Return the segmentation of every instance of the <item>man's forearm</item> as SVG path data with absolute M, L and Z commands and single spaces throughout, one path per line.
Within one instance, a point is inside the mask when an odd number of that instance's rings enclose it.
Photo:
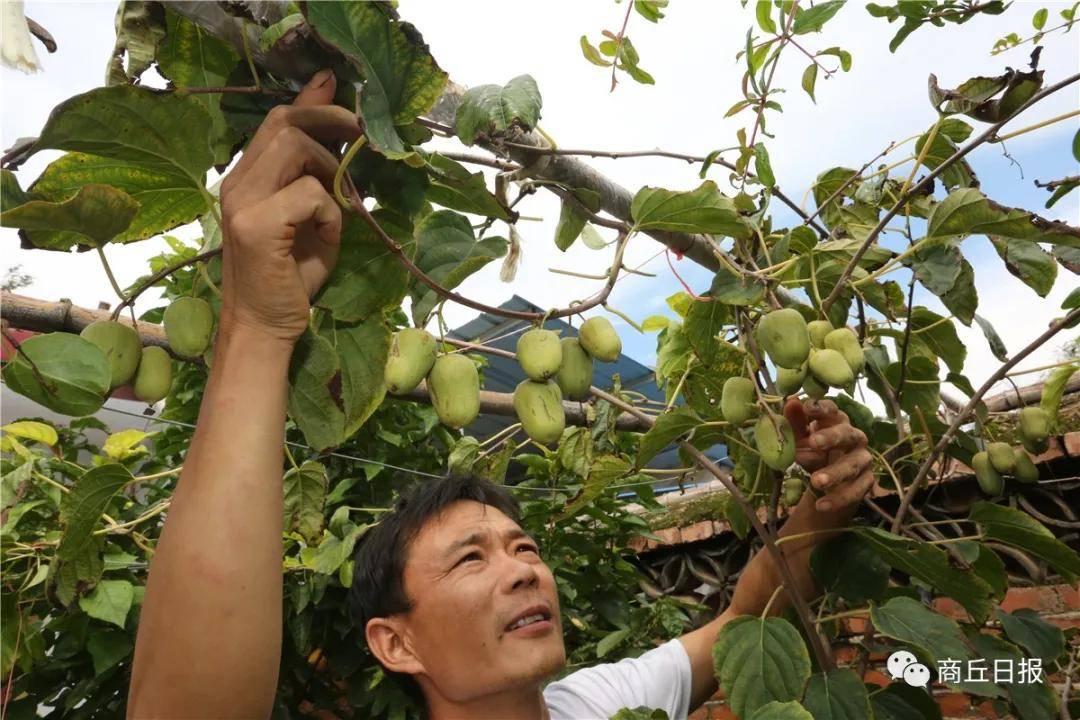
M 221 327 L 196 428 L 151 567 L 141 613 L 128 708 L 128 717 L 267 717 L 277 681 L 281 639 L 282 568 L 281 553 L 282 497 L 281 483 L 288 366 L 292 346 L 246 327 Z
M 783 543 L 779 547 L 795 579 L 798 592 L 804 597 L 809 597 L 816 591 L 816 584 L 810 571 L 809 558 L 814 547 L 837 534 L 839 528 L 845 527 L 857 508 L 856 504 L 823 513 L 814 507 L 815 497 L 810 493 L 805 493 L 779 533 L 781 538 L 807 533 L 813 534 Z M 736 586 L 730 609 L 736 615 L 751 614 L 760 615 L 777 589 L 782 583 L 781 577 L 770 553 L 762 548 L 746 567 Z M 791 602 L 785 593 L 780 593 L 773 602 L 769 614 L 778 614 Z

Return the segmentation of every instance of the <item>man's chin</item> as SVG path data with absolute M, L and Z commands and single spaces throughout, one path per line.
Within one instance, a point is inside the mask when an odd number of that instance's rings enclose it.
M 553 675 L 564 667 L 566 662 L 566 655 L 561 630 L 557 629 L 547 637 L 540 638 L 522 639 L 512 639 L 506 645 L 505 650 L 514 656 L 514 664 L 523 670 L 522 675 L 527 675 L 530 680 L 541 682 Z

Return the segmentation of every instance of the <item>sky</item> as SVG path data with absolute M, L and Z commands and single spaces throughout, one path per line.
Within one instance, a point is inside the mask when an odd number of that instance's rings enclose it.
M 639 85 L 624 75 L 610 93 L 610 71 L 585 62 L 577 43 L 583 33 L 598 43 L 602 29 L 618 32 L 627 6 L 607 0 L 550 3 L 400 0 L 400 14 L 419 28 L 440 66 L 460 85 L 501 84 L 525 72 L 535 77 L 543 97 L 541 125 L 562 147 L 613 150 L 662 149 L 698 155 L 736 144 L 736 130 L 753 124 L 751 111 L 723 119 L 725 111 L 741 97 L 742 62 L 735 58 L 753 21 L 753 2 L 744 10 L 736 0 L 674 2 L 655 26 L 632 12 L 627 31 L 656 85 Z M 816 175 L 833 166 L 861 167 L 891 143 L 925 131 L 936 118 L 927 98 L 927 77 L 934 72 L 942 87 L 955 87 L 973 75 L 993 76 L 1028 65 L 1031 43 L 992 57 L 993 41 L 1013 31 L 1028 38 L 1034 11 L 1048 6 L 1052 19 L 1072 2 L 1017 2 L 1001 16 L 978 16 L 964 24 L 917 30 L 893 55 L 887 45 L 897 27 L 867 14 L 863 3 L 851 1 L 825 27 L 824 32 L 800 36 L 800 44 L 810 52 L 838 45 L 853 54 L 852 71 L 818 78 L 815 105 L 798 83 L 809 59 L 793 47 L 784 52 L 773 83 L 785 112 L 769 114 L 767 144 L 779 188 L 810 211 L 806 193 Z M 115 2 L 27 2 L 27 13 L 54 34 L 60 50 L 49 56 L 38 46 L 44 72 L 28 76 L 4 67 L 0 76 L 0 133 L 5 149 L 20 137 L 37 135 L 56 103 L 102 84 L 112 43 Z M 517 206 L 524 215 L 548 218 L 542 222 L 522 221 L 523 259 L 514 284 L 501 283 L 497 262 L 467 280 L 458 291 L 489 304 L 499 304 L 515 293 L 545 308 L 593 295 L 600 283 L 552 273 L 550 267 L 600 274 L 609 266 L 611 249 L 593 252 L 579 242 L 563 254 L 552 243 L 559 201 L 540 191 Z M 1049 218 L 1080 224 L 1080 191 L 1045 211 L 1047 192 L 1033 185 L 1079 172 L 1069 148 L 1080 118 L 1074 117 L 998 145 L 980 147 L 968 156 L 986 194 L 1004 205 L 1034 210 Z M 1053 291 L 1043 300 L 1008 273 L 985 237 L 971 237 L 962 247 L 975 267 L 980 313 L 994 324 L 1011 352 L 1023 347 L 1059 313 L 1061 301 L 1080 281 L 1061 267 Z M 66 297 L 83 307 L 116 301 L 105 274 L 92 255 L 20 250 L 16 232 L 3 228 L 4 268 L 19 264 L 36 280 L 21 293 L 50 301 Z M 657 274 L 656 278 L 632 277 L 618 284 L 609 302 L 639 322 L 653 313 L 671 315 L 664 299 L 682 289 L 652 239 L 638 235 L 628 246 L 627 262 Z M 676 159 L 650 158 L 587 161 L 631 191 L 647 185 L 685 191 L 699 185 L 698 168 Z M 1044 37 L 1040 65 L 1048 85 L 1080 70 L 1080 27 L 1065 35 L 1059 30 Z M 143 273 L 147 259 L 165 249 L 160 238 L 107 249 L 110 263 L 124 285 Z M 1080 87 L 1073 85 L 1044 100 L 1005 127 L 1009 132 L 1080 107 Z M 978 329 L 956 325 L 968 349 L 967 375 L 977 386 L 999 366 Z M 639 333 L 612 315 L 626 353 L 650 366 L 655 362 L 655 335 Z M 710 273 L 686 260 L 675 263 L 680 275 L 698 292 L 708 289 Z M 17 172 L 24 188 L 60 153 L 45 150 Z M 773 228 L 792 227 L 798 216 L 773 200 Z M 1026 359 L 1024 368 L 1055 361 L 1056 342 Z M 709 175 L 727 195 L 734 195 L 726 169 L 714 167 Z M 446 318 L 455 327 L 476 314 L 467 308 L 448 307 Z M 936 298 L 918 291 L 916 301 L 944 314 Z M 199 232 L 191 226 L 170 233 L 194 240 Z M 911 153 L 910 143 L 886 158 L 896 162 Z M 157 304 L 148 292 L 137 309 L 142 312 Z M 476 153 L 451 140 L 438 147 Z M 911 164 L 893 170 L 893 177 L 907 177 Z M 505 235 L 506 226 L 497 222 L 492 232 Z M 964 118 L 979 132 L 986 125 Z M 896 247 L 896 234 L 884 242 Z

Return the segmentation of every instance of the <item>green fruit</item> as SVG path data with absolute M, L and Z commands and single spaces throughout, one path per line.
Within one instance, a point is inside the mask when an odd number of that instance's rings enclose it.
M 385 371 L 385 380 L 388 392 L 397 395 L 407 393 L 415 389 L 430 371 L 435 361 L 436 353 L 436 339 L 424 329 L 407 328 L 394 333 L 388 355 Z
M 565 398 L 575 400 L 582 400 L 588 397 L 593 377 L 593 359 L 581 346 L 578 338 L 568 337 L 561 340 L 562 352 L 562 362 L 556 375 L 556 380 Z
M 858 375 L 863 369 L 865 365 L 865 356 L 856 334 L 848 327 L 832 330 L 824 339 L 825 348 L 835 350 L 840 353 L 851 369 L 854 375 Z
M 1037 444 L 1047 440 L 1050 434 L 1050 427 L 1051 423 L 1049 414 L 1040 407 L 1024 407 L 1019 413 L 1019 430 L 1022 437 Z
M 986 451 L 982 451 L 975 454 L 972 458 L 972 467 L 975 472 L 976 478 L 982 491 L 986 494 L 992 496 L 1000 495 L 1004 487 L 1004 482 L 1002 476 L 994 468 Z
M 1008 444 L 1003 442 L 990 442 L 986 451 L 993 467 L 998 473 L 1009 475 L 1013 473 L 1015 469 L 1015 454 L 1012 447 Z
M 558 371 L 563 359 L 562 345 L 557 333 L 549 330 L 541 329 L 534 329 L 523 333 L 517 344 L 516 352 L 518 361 L 526 375 L 534 381 L 544 381 L 554 376 Z
M 165 331 L 171 348 L 179 355 L 187 357 L 198 357 L 208 348 L 213 324 L 213 312 L 209 303 L 200 298 L 186 296 L 174 300 L 165 310 L 163 320 Z
M 97 346 L 105 355 L 109 363 L 111 374 L 110 389 L 114 389 L 127 383 L 134 377 L 141 357 L 142 347 L 138 333 L 129 325 L 111 320 L 98 320 L 88 325 L 80 332 L 80 336 Z
M 1014 474 L 1017 480 L 1024 483 L 1031 484 L 1036 483 L 1040 477 L 1039 471 L 1030 457 L 1027 452 L 1020 448 L 1015 448 L 1015 467 Z
M 584 322 L 579 331 L 579 338 L 581 346 L 590 356 L 602 362 L 613 362 L 618 359 L 622 352 L 622 342 L 611 323 L 604 317 L 593 317 Z
M 782 488 L 782 500 L 785 506 L 791 507 L 799 503 L 804 491 L 804 486 L 801 479 L 794 477 L 789 477 L 784 480 Z
M 791 308 L 770 311 L 757 324 L 756 335 L 759 343 L 772 361 L 779 367 L 796 369 L 805 362 L 810 350 L 810 344 L 806 321 L 799 312 Z
M 1021 443 L 1026 450 L 1033 455 L 1037 456 L 1045 452 L 1049 446 L 1049 438 L 1044 438 L 1040 440 L 1033 440 L 1023 436 L 1021 436 Z
M 807 374 L 803 381 L 803 389 L 807 396 L 813 399 L 818 400 L 823 399 L 828 394 L 829 388 L 816 380 L 812 374 Z
M 454 429 L 459 429 L 474 421 L 479 412 L 479 377 L 475 364 L 465 356 L 458 354 L 450 354 L 437 357 L 427 378 L 432 403 L 441 422 Z
M 562 404 L 562 396 L 558 385 L 554 381 L 538 382 L 524 379 L 515 389 L 513 399 L 515 412 L 527 435 L 536 442 L 546 445 L 556 442 L 561 436 L 565 427 L 565 413 Z
M 828 320 L 816 320 L 808 323 L 808 333 L 812 347 L 822 349 L 826 347 L 825 342 L 825 338 L 834 328 Z
M 843 357 L 838 351 L 831 349 L 815 349 L 809 356 L 809 369 L 814 378 L 823 384 L 838 388 L 845 388 L 854 381 L 854 375 L 851 368 Z
M 755 427 L 755 437 L 756 445 L 762 461 L 770 468 L 776 470 L 784 470 L 794 462 L 796 453 L 794 432 L 789 422 L 783 416 L 774 416 L 764 415 L 759 418 Z
M 141 401 L 152 404 L 166 397 L 170 389 L 172 380 L 172 372 L 171 357 L 163 348 L 156 346 L 149 346 L 142 349 L 141 358 L 135 376 L 133 384 L 134 395 Z
M 754 381 L 748 378 L 734 375 L 723 384 L 720 407 L 725 420 L 733 425 L 737 426 L 757 415 L 756 392 Z
M 802 386 L 808 371 L 808 364 L 804 362 L 799 368 L 793 369 L 778 367 L 776 373 L 775 384 L 777 389 L 780 394 L 785 396 L 795 394 Z

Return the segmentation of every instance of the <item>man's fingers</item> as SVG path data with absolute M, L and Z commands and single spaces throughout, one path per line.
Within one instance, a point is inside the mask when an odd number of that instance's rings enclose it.
M 824 490 L 859 476 L 872 463 L 872 456 L 865 448 L 857 451 L 845 453 L 834 462 L 815 472 L 811 475 L 811 481 L 814 487 L 820 490 Z
M 293 106 L 312 105 L 327 105 L 332 102 L 336 89 L 336 77 L 331 69 L 323 69 L 313 75 L 305 86 L 293 101 Z
M 833 425 L 819 429 L 815 429 L 809 436 L 806 444 L 812 449 L 823 452 L 838 449 L 849 449 L 866 446 L 867 438 L 862 431 L 846 423 Z
M 797 443 L 808 435 L 809 419 L 805 408 L 802 402 L 791 396 L 784 407 L 783 412 L 785 417 L 792 426 Z
M 291 227 L 294 236 L 296 227 L 304 223 L 312 223 L 320 240 L 329 247 L 339 245 L 342 220 L 341 210 L 319 181 L 314 176 L 304 175 L 270 197 L 266 204 L 271 206 L 277 227 Z
M 288 186 L 302 176 L 309 175 L 317 177 L 326 189 L 331 189 L 334 176 L 338 167 L 338 161 L 327 149 L 315 141 L 312 137 L 296 127 L 289 126 L 277 133 L 270 141 L 265 152 L 256 156 L 250 164 L 245 182 L 230 193 L 228 202 L 243 205 L 256 203 L 272 195 L 279 190 Z
M 834 492 L 817 499 L 815 506 L 817 510 L 825 512 L 839 506 L 852 505 L 860 501 L 873 486 L 876 480 L 872 470 L 868 468 L 854 481 L 838 489 Z

